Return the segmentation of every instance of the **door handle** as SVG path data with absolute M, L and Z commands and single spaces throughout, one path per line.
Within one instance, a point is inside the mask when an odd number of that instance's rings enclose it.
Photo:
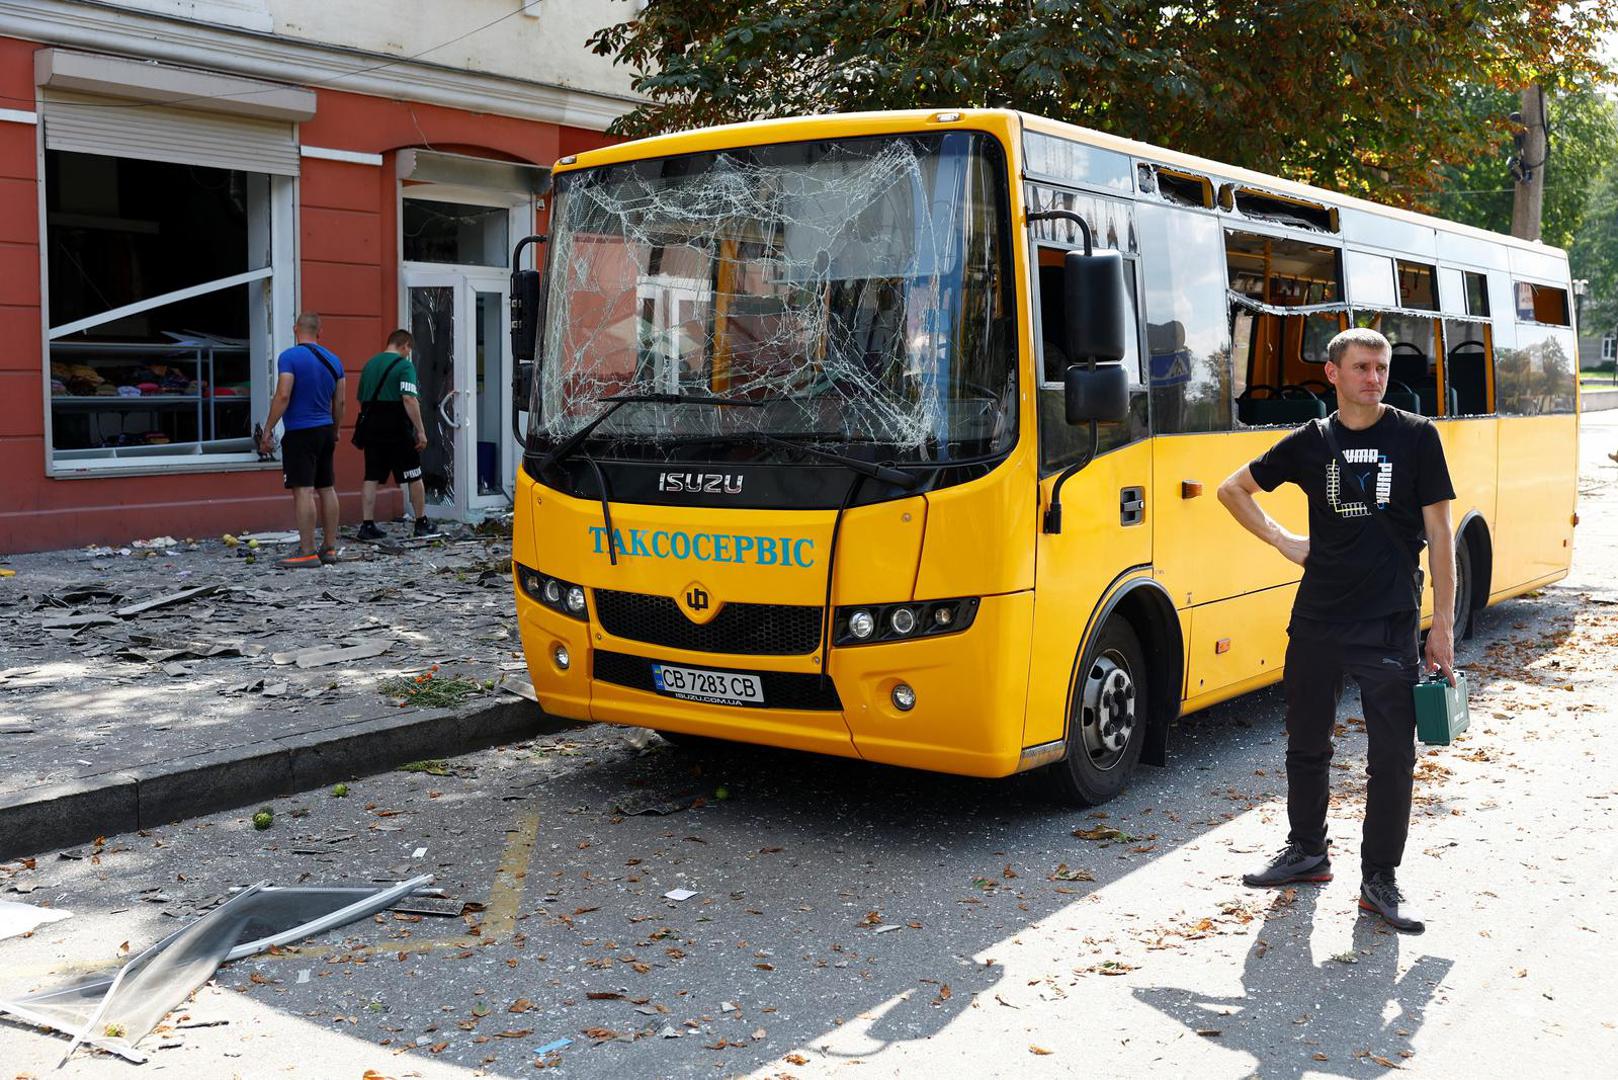
M 464 421 L 458 422 L 450 417 L 446 411 L 446 408 L 452 399 L 463 391 L 456 389 L 443 397 L 438 404 L 438 412 L 445 425 L 453 429 L 459 429 L 464 426 Z
M 1127 526 L 1138 525 L 1143 521 L 1145 504 L 1144 487 L 1127 487 L 1120 490 L 1120 521 L 1122 525 Z

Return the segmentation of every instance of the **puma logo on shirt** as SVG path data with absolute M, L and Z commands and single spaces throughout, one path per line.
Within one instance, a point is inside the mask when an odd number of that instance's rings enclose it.
M 1355 470 L 1362 489 L 1370 489 L 1373 472 L 1375 477 L 1375 495 L 1379 509 L 1386 509 L 1391 496 L 1393 469 L 1392 462 L 1375 447 L 1345 449 L 1342 454 L 1351 466 L 1372 466 Z M 1327 461 L 1327 474 L 1326 491 L 1328 500 L 1334 511 L 1342 518 L 1368 517 L 1369 511 L 1363 502 L 1344 498 L 1342 477 L 1336 460 L 1330 457 Z

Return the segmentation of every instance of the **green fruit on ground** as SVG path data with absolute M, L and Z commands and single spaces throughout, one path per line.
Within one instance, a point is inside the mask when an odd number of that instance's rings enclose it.
M 332 790 L 332 796 L 340 798 L 345 797 L 349 794 L 349 790 L 347 784 L 339 783 L 334 786 Z
M 261 830 L 265 830 L 271 827 L 274 820 L 273 813 L 266 809 L 255 813 L 252 819 L 255 829 Z
M 715 789 L 714 796 L 715 800 L 725 800 L 729 798 L 729 792 L 727 787 L 721 786 Z

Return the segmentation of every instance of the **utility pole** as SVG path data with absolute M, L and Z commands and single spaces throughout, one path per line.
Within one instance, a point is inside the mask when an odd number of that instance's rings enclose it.
M 1510 167 L 1515 181 L 1512 236 L 1536 241 L 1541 237 L 1545 165 L 1547 160 L 1548 136 L 1546 124 L 1547 108 L 1543 86 L 1532 85 L 1521 91 L 1521 113 L 1511 117 L 1525 129 L 1517 140 L 1518 152 Z

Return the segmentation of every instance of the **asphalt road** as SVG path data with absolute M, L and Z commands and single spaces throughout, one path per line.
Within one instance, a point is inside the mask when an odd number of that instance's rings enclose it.
M 0 873 L 0 896 L 71 909 L 74 917 L 0 946 L 0 997 L 99 967 L 169 931 L 204 899 L 255 881 L 364 884 L 426 871 L 471 908 L 459 917 L 378 917 L 278 955 L 231 963 L 144 1046 L 155 1051 L 144 1071 L 195 1077 L 527 1077 L 539 1066 L 573 1077 L 854 1076 L 1374 1077 L 1394 1069 L 1432 1077 L 1611 1076 L 1618 1056 L 1618 991 L 1609 980 L 1618 903 L 1618 770 L 1614 769 L 1618 571 L 1618 414 L 1586 417 L 1579 548 L 1567 583 L 1487 611 L 1461 657 L 1474 676 L 1474 729 L 1460 745 L 1421 757 L 1412 835 L 1401 880 L 1430 915 L 1425 936 L 1397 936 L 1354 910 L 1364 742 L 1354 699 L 1344 701 L 1332 816 L 1338 881 L 1276 894 L 1243 889 L 1238 876 L 1284 838 L 1281 705 L 1273 689 L 1186 719 L 1176 734 L 1170 768 L 1144 770 L 1125 795 L 1099 812 L 1054 808 L 1026 782 L 980 782 L 772 751 L 691 752 L 624 729 L 588 728 L 447 761 L 444 774 L 395 772 L 352 783 L 346 799 L 320 791 L 274 801 L 275 825 L 262 833 L 239 811 L 125 836 Z M 45 1075 L 66 1042 L 18 1025 L 0 1024 L 0 1077 Z M 81 1052 L 66 1076 L 125 1077 L 136 1067 Z

